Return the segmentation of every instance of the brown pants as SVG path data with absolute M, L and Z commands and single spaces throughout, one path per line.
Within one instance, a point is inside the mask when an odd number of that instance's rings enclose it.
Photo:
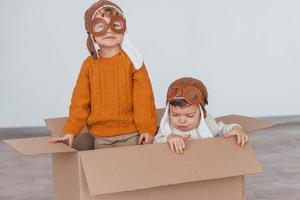
M 121 136 L 105 137 L 95 137 L 95 140 L 94 145 L 95 149 L 105 148 L 116 147 L 124 146 L 137 145 L 138 143 L 139 138 L 139 134 L 137 133 L 129 133 L 131 134 L 119 135 Z

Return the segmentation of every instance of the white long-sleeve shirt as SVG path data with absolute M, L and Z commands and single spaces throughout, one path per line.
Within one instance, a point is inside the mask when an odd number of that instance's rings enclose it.
M 224 122 L 219 122 L 217 123 L 215 119 L 211 114 L 207 113 L 207 115 L 205 119 L 207 126 L 211 132 L 213 136 L 214 137 L 218 136 L 222 136 L 232 131 L 233 127 L 237 126 L 240 127 L 240 125 L 236 124 L 229 124 L 229 125 L 222 123 Z M 182 135 L 186 135 L 190 134 L 191 135 L 191 139 L 199 139 L 201 138 L 199 134 L 198 135 L 198 131 L 196 128 L 189 131 L 181 131 L 171 127 L 172 132 L 173 134 Z M 167 136 L 170 134 L 162 134 L 160 127 L 154 139 L 154 143 L 162 143 L 166 142 Z

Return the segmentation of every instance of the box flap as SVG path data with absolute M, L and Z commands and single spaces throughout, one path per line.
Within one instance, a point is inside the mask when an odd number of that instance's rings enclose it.
M 77 150 L 79 151 L 84 150 L 89 150 L 94 148 L 94 137 L 89 134 L 88 133 L 87 127 L 85 127 L 81 130 L 81 134 L 79 134 L 76 138 L 75 136 L 74 142 L 72 147 Z M 59 136 L 63 135 L 63 130 L 65 122 L 67 118 L 66 117 L 62 117 L 60 118 L 53 118 L 45 119 L 45 122 L 47 127 L 51 133 L 51 136 Z
M 12 147 L 17 151 L 24 155 L 48 154 L 51 153 L 72 152 L 77 151 L 73 149 L 66 145 L 62 143 L 57 143 L 53 144 L 48 142 L 48 141 L 50 137 L 36 137 L 34 138 L 26 138 L 18 139 L 4 140 L 4 142 Z
M 192 140 L 187 142 L 188 147 L 186 152 L 182 156 L 171 152 L 167 144 L 160 144 L 142 145 L 114 148 L 109 148 L 90 151 L 79 152 L 89 190 L 91 195 L 95 195 L 136 190 L 182 183 L 236 176 L 262 172 L 262 168 L 256 159 L 253 151 L 249 143 L 243 148 L 237 145 L 234 138 L 225 139 L 221 136 L 216 138 L 212 138 L 200 140 Z
M 160 108 L 156 110 L 157 122 L 158 127 L 160 124 L 160 122 L 162 118 L 165 111 L 165 108 Z
M 66 119 L 66 117 L 62 117 L 58 118 L 53 118 L 45 119 L 45 122 L 48 129 L 50 131 L 52 136 L 59 136 L 63 135 L 63 129 Z M 84 127 L 81 132 L 82 133 L 88 133 L 87 127 Z
M 262 129 L 271 127 L 277 125 L 276 123 L 260 119 L 253 118 L 239 115 L 235 115 L 233 114 L 231 115 L 224 116 L 218 117 L 217 116 L 216 121 L 221 121 L 225 123 L 226 124 L 236 123 L 242 126 L 245 131 L 249 133 L 252 132 Z

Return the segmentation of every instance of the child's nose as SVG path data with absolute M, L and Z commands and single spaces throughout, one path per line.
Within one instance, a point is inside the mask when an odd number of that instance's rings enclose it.
M 185 123 L 186 121 L 185 117 L 179 117 L 179 122 L 181 123 Z
M 112 31 L 111 27 L 109 26 L 107 30 L 108 33 L 111 33 Z

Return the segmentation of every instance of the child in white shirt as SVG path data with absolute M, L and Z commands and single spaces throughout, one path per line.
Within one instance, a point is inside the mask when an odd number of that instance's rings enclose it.
M 227 138 L 234 136 L 237 138 L 237 144 L 244 146 L 248 140 L 248 135 L 239 124 L 233 124 L 227 125 L 222 122 L 217 123 L 212 115 L 206 112 L 205 105 L 208 105 L 208 96 L 206 87 L 201 81 L 190 77 L 184 77 L 186 78 L 181 78 L 175 81 L 169 86 L 167 94 L 167 106 L 165 112 L 161 121 L 159 130 L 154 140 L 154 143 L 158 143 L 167 142 L 169 145 L 172 152 L 183 153 L 186 147 L 185 140 L 190 139 L 211 138 L 209 137 L 223 136 Z

